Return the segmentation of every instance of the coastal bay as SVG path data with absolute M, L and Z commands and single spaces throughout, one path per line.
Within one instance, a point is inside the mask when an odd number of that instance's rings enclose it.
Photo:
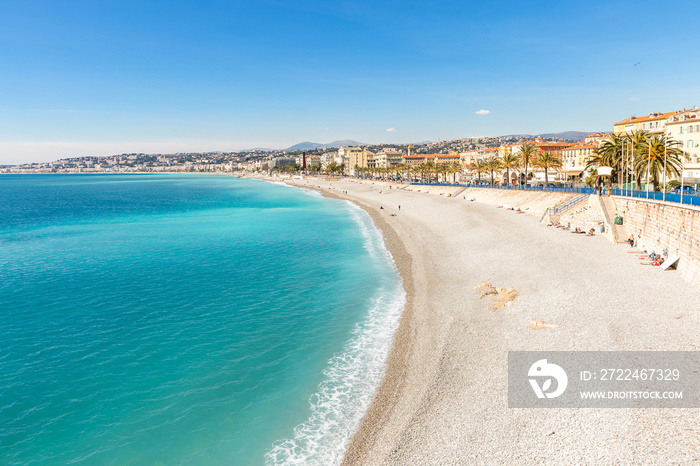
M 328 181 L 314 178 L 290 182 L 295 186 L 317 189 L 327 195 L 351 200 L 366 210 L 382 231 L 403 280 L 408 300 L 395 339 L 383 382 L 346 452 L 344 464 L 414 464 L 645 463 L 694 462 L 700 458 L 697 445 L 700 429 L 694 410 L 648 409 L 509 409 L 507 402 L 507 354 L 514 350 L 698 350 L 700 326 L 697 304 L 700 294 L 675 273 L 642 266 L 626 246 L 612 244 L 601 236 L 576 235 L 538 223 L 538 218 L 495 207 L 464 196 L 409 191 L 396 184 L 350 180 Z M 508 306 L 493 311 L 475 288 L 484 282 L 517 290 L 519 296 Z M 531 331 L 530 320 L 540 320 L 557 326 Z

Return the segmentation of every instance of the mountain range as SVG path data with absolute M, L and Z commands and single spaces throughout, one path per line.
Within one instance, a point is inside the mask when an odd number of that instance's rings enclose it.
M 538 136 L 544 138 L 567 139 L 577 141 L 583 141 L 586 135 L 593 134 L 593 132 L 569 131 L 564 132 L 554 133 L 543 133 L 538 135 L 522 134 L 518 134 L 503 136 L 501 137 L 534 137 Z
M 368 144 L 352 140 L 339 140 L 324 144 L 307 141 L 296 144 L 286 149 L 287 150 L 306 150 L 322 148 L 336 148 L 354 146 L 363 146 Z M 543 133 L 538 135 L 522 134 L 516 134 L 501 136 L 502 137 L 534 137 L 539 136 L 543 138 L 547 138 L 564 139 L 578 141 L 583 141 L 585 137 L 593 132 L 571 131 L 564 131 L 566 132 L 552 133 Z M 419 145 L 430 144 L 430 141 L 421 141 L 423 142 L 414 143 L 415 146 Z
M 286 149 L 287 150 L 304 150 L 322 148 L 337 148 L 351 146 L 360 146 L 367 145 L 360 142 L 355 141 L 351 140 L 338 140 L 340 141 L 335 141 L 325 144 L 311 142 L 307 141 L 296 144 Z

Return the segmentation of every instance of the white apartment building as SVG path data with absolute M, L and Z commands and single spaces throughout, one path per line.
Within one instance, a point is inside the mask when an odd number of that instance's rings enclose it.
M 403 153 L 399 151 L 394 148 L 384 148 L 377 153 L 374 157 L 376 167 L 383 168 L 392 168 L 402 164 L 403 160 Z
M 687 158 L 684 162 L 683 178 L 687 178 L 700 179 L 700 107 L 676 113 L 667 120 L 666 127 L 666 132 L 667 138 L 675 140 L 681 143 L 678 147 L 683 150 L 687 154 Z

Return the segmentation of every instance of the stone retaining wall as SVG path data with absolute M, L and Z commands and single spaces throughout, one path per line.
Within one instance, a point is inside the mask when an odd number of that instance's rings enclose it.
M 628 234 L 633 234 L 637 240 L 638 247 L 661 254 L 664 249 L 668 249 L 668 255 L 679 255 L 678 271 L 684 279 L 693 284 L 700 284 L 700 208 L 691 206 L 683 206 L 673 203 L 613 196 L 618 214 L 623 216 L 626 229 Z

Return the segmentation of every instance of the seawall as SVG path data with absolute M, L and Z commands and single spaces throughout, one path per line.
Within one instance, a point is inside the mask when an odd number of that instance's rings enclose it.
M 700 284 L 700 208 L 692 206 L 682 206 L 678 204 L 658 201 L 613 196 L 618 213 L 623 216 L 626 229 L 628 234 L 633 234 L 637 240 L 638 247 L 661 254 L 666 248 L 669 255 L 677 255 L 680 259 L 677 266 L 680 275 L 688 282 L 694 284 Z

